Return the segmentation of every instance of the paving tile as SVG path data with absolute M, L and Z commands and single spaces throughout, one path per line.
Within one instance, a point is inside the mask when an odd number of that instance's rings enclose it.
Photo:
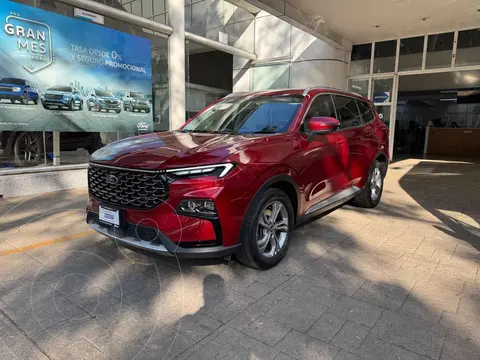
M 309 278 L 315 282 L 316 286 L 320 287 L 336 292 L 350 296 L 358 290 L 362 285 L 365 281 L 365 279 L 357 276 L 345 273 L 334 271 L 327 271 L 320 273 L 314 268 L 308 267 L 299 274 Z
M 313 326 L 308 330 L 307 334 L 313 337 L 326 342 L 330 342 L 346 322 L 346 320 L 342 318 L 336 316 L 327 312 L 323 314 Z
M 2 314 L 0 314 L 0 358 L 5 359 L 15 359 L 48 360 L 47 356 L 40 351 L 37 347 L 33 346 L 30 340 Z
M 404 300 L 391 298 L 381 294 L 369 291 L 363 289 L 359 289 L 353 296 L 355 299 L 385 308 L 393 310 L 399 310 L 402 305 Z
M 294 358 L 287 355 L 283 353 L 281 353 L 277 355 L 274 360 L 295 360 Z
M 438 323 L 438 322 L 441 317 L 442 313 L 442 309 L 435 307 L 426 305 L 418 301 L 411 299 L 407 299 L 403 304 L 399 312 L 407 316 L 412 316 L 431 323 L 434 324 Z
M 459 360 L 465 360 L 480 359 L 480 348 L 478 343 L 474 345 L 468 344 L 464 341 L 457 341 L 446 339 L 444 344 L 442 353 L 441 360 L 448 360 L 452 359 Z
M 369 333 L 371 329 L 368 327 L 361 325 L 348 321 L 340 330 L 333 339 L 330 343 L 335 346 L 336 346 L 345 350 L 354 352 L 358 349 Z
M 284 338 L 287 333 L 292 329 L 266 317 L 262 316 L 256 320 L 245 328 L 243 331 L 243 333 L 264 343 L 271 346 L 275 346 L 278 342 Z
M 278 355 L 278 351 L 266 345 L 261 342 L 235 330 L 236 329 L 229 328 L 216 337 L 212 341 L 191 354 L 188 358 L 190 360 L 204 360 L 245 359 L 272 360 Z
M 251 305 L 256 301 L 252 298 L 244 296 L 239 296 L 236 300 L 211 315 L 211 317 L 221 322 L 222 323 L 226 323 Z
M 334 360 L 363 360 L 365 359 L 356 354 L 343 350 L 342 350 L 335 356 Z
M 390 343 L 380 339 L 370 334 L 363 343 L 359 349 L 358 353 L 362 358 L 370 360 L 370 359 L 393 360 L 432 360 L 428 357 L 419 355 L 402 347 L 396 346 Z
M 193 340 L 198 341 L 205 337 L 211 333 L 222 325 L 222 323 L 203 314 L 199 313 L 195 313 L 195 314 L 183 316 L 175 325 L 178 330 L 185 335 Z
M 183 352 L 196 342 L 182 334 L 176 329 L 160 323 L 155 330 L 139 341 L 149 348 L 155 350 L 156 358 L 163 359 L 171 359 Z
M 284 324 L 300 331 L 306 331 L 310 326 L 314 324 L 327 309 L 327 307 L 300 297 L 288 296 L 268 311 L 265 315 L 280 323 Z
M 360 324 L 372 327 L 378 319 L 382 313 L 383 309 L 375 305 L 372 305 L 346 296 L 342 296 L 329 310 L 330 313 L 354 322 Z
M 446 288 L 430 284 L 421 283 L 417 283 L 411 290 L 408 298 L 420 302 L 425 305 L 430 306 L 436 307 L 449 312 L 456 312 L 461 298 L 462 293 Z
M 255 299 L 258 300 L 262 298 L 276 288 L 273 288 L 275 287 L 265 284 L 261 283 L 257 281 L 256 281 L 245 289 L 243 292 L 245 295 Z
M 242 330 L 269 310 L 271 307 L 271 305 L 267 303 L 262 301 L 258 301 L 250 306 L 242 312 L 240 313 L 228 322 L 226 323 L 230 326 L 240 331 Z
M 269 293 L 261 299 L 264 302 L 273 305 L 275 305 L 289 295 L 290 294 L 278 287 L 278 288 Z
M 281 351 L 296 359 L 303 360 L 315 360 L 319 359 L 326 360 L 334 359 L 335 355 L 338 353 L 339 349 L 331 345 L 309 336 L 293 330 L 287 334 L 285 338 L 281 342 L 276 345 L 276 348 Z
M 433 359 L 437 359 L 440 357 L 445 331 L 437 326 L 431 325 L 417 318 L 402 316 L 387 309 L 382 315 L 372 330 L 372 335 L 416 353 L 427 356 Z

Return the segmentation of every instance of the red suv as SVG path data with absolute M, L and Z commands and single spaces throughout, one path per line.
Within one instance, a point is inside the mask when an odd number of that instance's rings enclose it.
M 286 254 L 295 225 L 351 200 L 357 206 L 371 208 L 379 203 L 389 159 L 388 148 L 388 129 L 379 118 L 371 102 L 356 94 L 328 88 L 315 87 L 302 90 L 282 90 L 248 93 L 234 93 L 209 106 L 189 121 L 178 131 L 150 134 L 121 140 L 108 145 L 92 154 L 88 175 L 90 197 L 87 210 L 87 221 L 92 228 L 126 246 L 157 253 L 194 257 L 222 257 L 233 254 L 247 266 L 264 269 L 274 267 Z

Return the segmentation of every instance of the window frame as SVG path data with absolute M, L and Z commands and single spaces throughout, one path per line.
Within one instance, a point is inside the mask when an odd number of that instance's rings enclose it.
M 357 107 L 358 117 L 360 118 L 361 124 L 359 125 L 346 127 L 342 127 L 342 121 L 344 120 L 338 118 L 338 113 L 335 101 L 335 97 L 333 97 L 334 107 L 335 105 L 335 111 L 337 115 L 337 119 L 340 123 L 340 128 L 336 131 L 341 131 L 353 129 L 362 127 L 367 124 L 363 121 L 363 119 L 358 104 L 358 98 L 350 96 L 347 96 L 343 94 L 335 94 L 336 96 L 343 97 L 349 99 L 351 99 L 355 101 L 356 109 Z
M 308 107 L 305 112 L 297 130 L 302 134 L 306 134 L 308 135 L 310 133 L 301 130 L 303 125 L 312 106 L 312 105 L 317 98 L 318 97 L 322 95 L 328 96 L 330 97 L 331 105 L 333 105 L 333 111 L 335 115 L 335 119 L 339 120 L 338 119 L 338 116 L 333 98 L 332 93 L 326 92 L 319 92 L 313 96 L 310 102 Z
M 361 117 L 363 121 L 363 125 L 369 124 L 370 123 L 375 120 L 376 115 L 375 114 L 370 103 L 364 100 L 357 99 L 357 106 L 359 110 L 360 114 Z M 372 115 L 372 119 L 366 122 L 359 106 L 359 103 L 362 103 L 368 108 Z

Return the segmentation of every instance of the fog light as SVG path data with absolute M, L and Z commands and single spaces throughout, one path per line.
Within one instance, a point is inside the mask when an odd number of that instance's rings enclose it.
M 183 200 L 178 207 L 181 211 L 191 213 L 203 214 L 208 215 L 216 215 L 216 208 L 214 203 L 210 200 Z

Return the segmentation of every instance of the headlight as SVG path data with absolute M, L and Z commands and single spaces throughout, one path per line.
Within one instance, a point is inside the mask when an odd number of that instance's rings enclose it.
M 171 174 L 177 177 L 184 177 L 207 176 L 211 176 L 215 175 L 219 178 L 225 177 L 236 165 L 232 163 L 223 163 L 219 164 L 200 166 L 188 167 L 184 168 L 172 169 L 167 170 L 166 172 Z
M 98 99 L 100 103 L 101 101 L 102 103 L 106 101 L 103 99 Z
M 15 92 L 20 92 L 22 89 L 19 87 L 13 87 L 12 91 Z
M 205 215 L 209 215 L 213 216 L 217 214 L 216 208 L 214 203 L 210 200 L 200 200 L 193 199 L 191 200 L 182 200 L 180 204 L 179 204 L 177 208 L 177 212 L 182 212 L 196 214 L 196 213 Z
M 63 96 L 64 99 L 69 99 L 70 97 L 70 95 L 66 94 L 64 95 Z

